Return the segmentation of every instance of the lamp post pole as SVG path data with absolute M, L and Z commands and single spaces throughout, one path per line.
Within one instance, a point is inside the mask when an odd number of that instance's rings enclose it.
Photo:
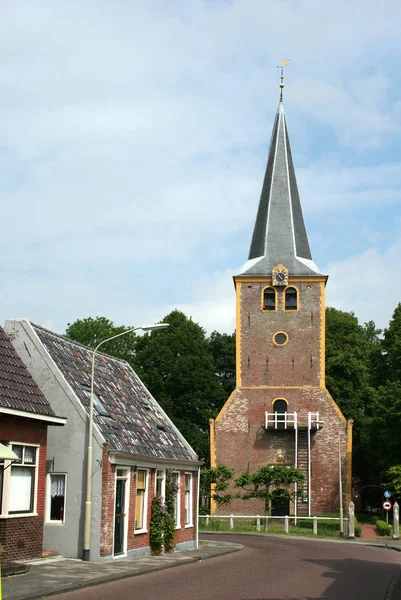
M 89 412 L 88 441 L 86 467 L 86 496 L 84 516 L 84 533 L 83 556 L 83 561 L 90 561 L 90 556 L 91 519 L 92 477 L 92 461 L 93 449 L 92 445 L 93 431 L 93 405 L 94 387 L 95 365 L 95 357 L 100 346 L 112 340 L 137 330 L 148 331 L 167 328 L 170 324 L 164 323 L 147 326 L 140 326 L 129 329 L 108 338 L 100 342 L 95 348 L 92 355 L 91 375 L 90 398 Z

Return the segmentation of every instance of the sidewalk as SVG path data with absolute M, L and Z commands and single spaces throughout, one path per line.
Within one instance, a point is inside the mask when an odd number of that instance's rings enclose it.
M 243 546 L 235 543 L 207 541 L 207 545 L 200 545 L 199 549 L 188 550 L 155 557 L 150 556 L 102 562 L 86 562 L 76 559 L 66 559 L 62 557 L 48 558 L 30 562 L 31 567 L 28 573 L 2 579 L 3 600 L 35 600 L 64 592 L 113 581 L 153 572 L 212 558 L 241 550 Z

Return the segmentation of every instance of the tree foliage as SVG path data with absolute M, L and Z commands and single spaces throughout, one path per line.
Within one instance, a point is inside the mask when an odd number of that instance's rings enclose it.
M 165 317 L 162 321 L 170 324 L 169 329 L 165 330 L 162 336 L 158 336 L 156 332 L 137 338 L 134 364 L 138 373 L 148 388 L 204 462 L 209 460 L 209 419 L 214 418 L 224 403 L 225 393 L 216 375 L 210 350 L 204 329 L 181 312 L 176 310 Z
M 226 397 L 227 399 L 235 388 L 236 378 L 236 362 L 235 349 L 236 347 L 235 332 L 231 334 L 222 334 L 214 330 L 208 339 L 215 372 L 224 391 Z
M 260 499 L 264 501 L 265 509 L 265 514 L 268 515 L 271 502 L 278 497 L 291 500 L 298 496 L 302 496 L 302 490 L 295 492 L 287 487 L 291 484 L 305 482 L 305 476 L 298 468 L 279 465 L 265 465 L 253 473 L 243 473 L 235 482 L 235 487 L 245 490 L 238 496 L 244 500 L 254 498 Z
M 384 477 L 385 481 L 381 484 L 386 487 L 397 500 L 397 502 L 401 503 L 401 464 L 398 464 L 391 467 L 385 472 Z
M 89 318 L 79 319 L 72 323 L 67 323 L 66 337 L 79 342 L 90 347 L 94 348 L 102 341 L 132 328 L 129 326 L 115 326 L 113 322 L 107 318 L 99 316 L 95 318 L 87 317 Z M 111 355 L 125 360 L 131 364 L 133 364 L 135 353 L 136 333 L 132 332 L 103 345 L 100 350 Z
M 227 491 L 230 487 L 230 483 L 235 472 L 223 464 L 218 464 L 216 467 L 210 468 L 205 467 L 201 469 L 201 478 L 200 483 L 201 491 L 203 496 L 209 496 L 220 505 L 229 503 L 232 499 L 232 494 Z M 213 492 L 211 491 L 213 485 Z

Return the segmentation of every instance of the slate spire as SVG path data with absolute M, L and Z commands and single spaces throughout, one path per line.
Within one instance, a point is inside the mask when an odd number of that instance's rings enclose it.
M 320 271 L 312 259 L 299 196 L 283 105 L 281 96 L 273 128 L 266 170 L 249 255 L 248 260 L 240 274 L 267 276 L 271 274 L 273 267 L 280 263 L 285 265 L 289 270 L 289 275 L 321 275 Z

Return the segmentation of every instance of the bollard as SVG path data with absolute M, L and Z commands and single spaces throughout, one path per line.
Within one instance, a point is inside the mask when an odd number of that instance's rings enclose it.
M 285 516 L 284 525 L 284 529 L 286 534 L 290 533 L 289 532 L 289 517 L 287 516 Z
M 318 534 L 318 520 L 316 516 L 314 516 L 313 519 L 313 534 L 316 535 Z
M 260 520 L 260 516 L 258 515 L 256 519 L 256 528 L 259 533 L 261 529 Z
M 234 516 L 232 515 L 230 515 L 230 529 L 233 529 L 234 527 Z
M 399 506 L 397 502 L 395 502 L 393 508 L 393 539 L 399 539 Z
M 209 526 L 209 521 L 210 515 L 208 515 L 210 514 L 206 515 L 206 527 Z
M 349 514 L 349 531 L 348 536 L 350 539 L 354 539 L 355 535 L 355 506 L 353 502 L 351 501 L 349 505 L 349 510 L 348 508 Z

